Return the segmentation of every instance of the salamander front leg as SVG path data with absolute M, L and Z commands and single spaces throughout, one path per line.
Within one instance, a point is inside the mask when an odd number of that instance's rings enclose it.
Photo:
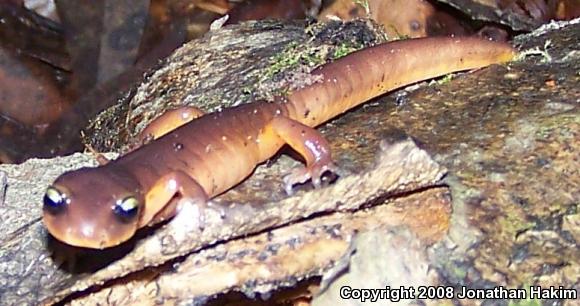
M 179 212 L 181 204 L 195 205 L 199 209 L 200 215 L 199 224 L 202 228 L 204 223 L 203 217 L 204 215 L 203 211 L 208 206 L 208 197 L 206 193 L 203 189 L 194 179 L 184 172 L 180 171 L 175 171 L 161 177 L 145 196 L 145 209 L 140 219 L 139 228 L 148 225 L 152 225 L 172 217 Z
M 337 169 L 331 158 L 330 146 L 324 137 L 317 130 L 286 117 L 276 117 L 271 121 L 271 126 L 274 132 L 287 144 L 301 155 L 305 160 L 307 166 L 295 169 L 288 175 L 284 179 L 285 189 L 288 194 L 292 194 L 292 187 L 296 184 L 303 183 L 311 179 L 315 188 L 321 187 L 321 177 L 326 171 L 336 172 Z
M 168 110 L 151 122 L 149 124 L 139 135 L 139 141 L 143 144 L 160 137 L 185 124 L 204 115 L 204 112 L 197 108 L 192 106 L 183 106 L 175 109 Z
M 151 121 L 139 134 L 136 139 L 135 138 L 129 146 L 128 153 L 135 150 L 148 143 L 166 134 L 191 121 L 204 115 L 204 112 L 197 108 L 192 106 L 184 106 L 166 111 L 160 116 Z

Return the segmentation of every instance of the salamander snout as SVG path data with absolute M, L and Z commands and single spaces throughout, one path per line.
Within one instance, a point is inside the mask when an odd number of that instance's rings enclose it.
M 43 201 L 43 220 L 50 234 L 59 240 L 70 245 L 82 247 L 100 249 L 115 246 L 131 238 L 137 230 L 144 202 L 140 194 L 140 189 L 133 179 L 124 176 L 120 177 L 101 168 L 85 168 L 66 173 L 57 179 L 54 184 L 47 188 Z

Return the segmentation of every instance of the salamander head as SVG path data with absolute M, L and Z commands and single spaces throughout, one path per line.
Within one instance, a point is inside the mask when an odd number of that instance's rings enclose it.
M 100 249 L 115 246 L 131 238 L 138 228 L 139 220 L 143 210 L 144 201 L 139 184 L 135 178 L 125 173 L 119 173 L 105 166 L 97 168 L 84 168 L 66 173 L 61 176 L 48 188 L 44 197 L 43 214 L 43 220 L 49 232 L 57 239 L 68 244 L 75 246 Z

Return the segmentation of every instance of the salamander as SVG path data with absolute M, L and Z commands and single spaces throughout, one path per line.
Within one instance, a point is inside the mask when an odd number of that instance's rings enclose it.
M 208 114 L 200 114 L 187 108 L 184 117 L 174 110 L 156 120 L 171 124 L 154 124 L 162 127 L 161 132 L 147 131 L 148 135 L 156 138 L 115 160 L 94 168 L 83 168 L 62 174 L 46 191 L 43 208 L 43 220 L 49 232 L 57 239 L 74 246 L 100 249 L 115 246 L 130 239 L 138 229 L 155 224 L 172 217 L 187 203 L 197 205 L 203 209 L 210 199 L 228 190 L 248 177 L 257 165 L 269 159 L 286 144 L 304 157 L 305 166 L 294 170 L 284 178 L 285 189 L 290 192 L 295 184 L 311 181 L 315 188 L 320 186 L 322 173 L 335 170 L 328 142 L 313 128 L 372 98 L 405 85 L 457 71 L 473 69 L 511 60 L 515 54 L 514 49 L 507 44 L 466 37 L 462 38 L 424 38 L 390 42 L 361 50 L 315 69 L 312 73 L 319 81 L 278 98 L 273 102 L 258 101 Z

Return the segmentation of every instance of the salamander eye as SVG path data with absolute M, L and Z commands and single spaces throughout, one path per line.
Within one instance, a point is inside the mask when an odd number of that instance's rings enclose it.
M 118 217 L 124 222 L 129 222 L 134 219 L 137 215 L 139 210 L 139 201 L 134 197 L 130 196 L 116 202 L 113 210 L 114 214 Z
M 43 200 L 44 204 L 43 205 L 43 209 L 53 215 L 57 214 L 61 212 L 65 209 L 67 205 L 70 201 L 66 196 L 66 195 L 54 187 L 48 187 Z

